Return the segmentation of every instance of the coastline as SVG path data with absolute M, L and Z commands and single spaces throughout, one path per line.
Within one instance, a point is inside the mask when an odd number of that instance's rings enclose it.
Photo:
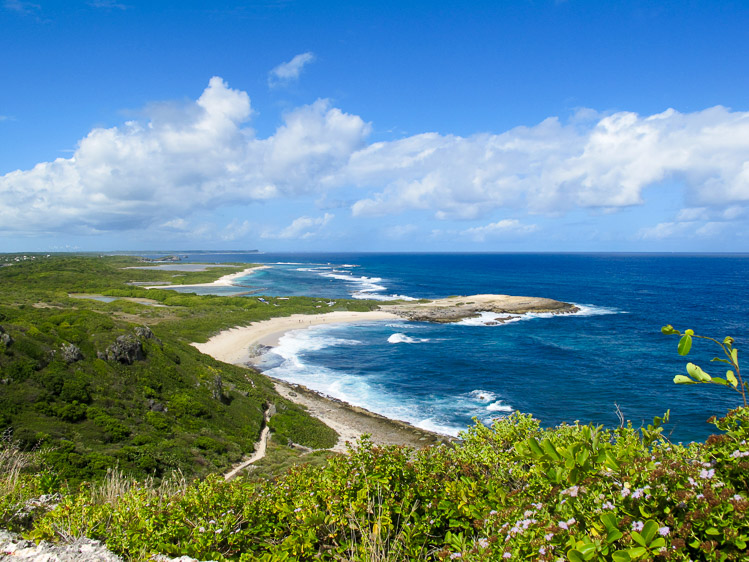
M 212 282 L 195 284 L 169 285 L 156 285 L 144 286 L 145 289 L 170 289 L 179 288 L 202 287 L 223 287 L 234 286 L 234 281 L 239 278 L 246 276 L 263 269 L 268 269 L 272 266 L 263 265 L 246 268 L 247 269 L 234 273 L 225 275 Z
M 402 318 L 392 313 L 379 311 L 360 312 L 344 311 L 332 312 L 312 315 L 304 314 L 296 314 L 284 317 L 276 317 L 244 326 L 232 328 L 221 332 L 212 337 L 206 343 L 192 343 L 198 350 L 220 361 L 244 366 L 257 360 L 249 350 L 253 347 L 259 345 L 273 347 L 277 346 L 280 338 L 288 331 L 303 329 L 316 325 L 381 320 L 398 320 Z
M 365 409 L 321 394 L 301 385 L 269 377 L 280 396 L 303 407 L 312 415 L 339 433 L 338 443 L 330 450 L 337 452 L 346 452 L 346 443 L 354 444 L 362 435 L 369 435 L 373 443 L 380 446 L 401 445 L 416 448 L 440 444 L 447 444 L 457 441 L 453 437 L 422 429 L 405 422 L 388 418 Z M 220 361 L 251 368 L 257 358 L 251 356 L 250 349 L 256 346 L 276 346 L 281 336 L 287 332 L 323 324 L 385 320 L 403 320 L 398 315 L 380 311 L 359 312 L 335 311 L 328 313 L 312 315 L 298 314 L 286 317 L 278 317 L 241 327 L 236 327 L 219 333 L 204 343 L 192 343 L 198 350 Z

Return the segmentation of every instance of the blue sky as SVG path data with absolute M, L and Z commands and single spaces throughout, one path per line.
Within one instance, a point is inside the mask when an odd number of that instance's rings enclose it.
M 419 2 L 173 1 L 83 0 L 0 0 L 0 251 L 183 249 L 248 249 L 300 251 L 749 251 L 749 5 L 745 2 L 605 2 L 595 1 Z

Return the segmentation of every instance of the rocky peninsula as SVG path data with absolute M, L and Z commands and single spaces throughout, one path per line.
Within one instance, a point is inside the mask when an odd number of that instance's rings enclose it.
M 418 301 L 379 306 L 381 311 L 391 313 L 411 321 L 446 323 L 458 322 L 466 319 L 479 317 L 482 313 L 489 312 L 504 316 L 496 318 L 496 322 L 501 323 L 507 320 L 508 316 L 535 313 L 568 314 L 578 312 L 579 308 L 572 304 L 546 298 L 503 295 L 493 294 L 481 294 L 468 296 L 455 296 L 442 299 Z

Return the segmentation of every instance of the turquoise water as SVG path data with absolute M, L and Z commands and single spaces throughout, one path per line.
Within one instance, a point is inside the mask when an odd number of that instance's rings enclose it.
M 576 421 L 617 425 L 616 407 L 637 426 L 671 409 L 668 431 L 674 441 L 702 440 L 713 429 L 704 420 L 739 405 L 739 395 L 723 388 L 704 385 L 685 387 L 672 384 L 673 375 L 682 373 L 687 360 L 676 355 L 676 338 L 662 335 L 659 328 L 666 323 L 718 337 L 733 335 L 740 349 L 749 335 L 749 290 L 749 255 L 501 254 L 269 254 L 190 254 L 189 261 L 243 261 L 273 265 L 241 280 L 237 290 L 275 296 L 310 295 L 327 298 L 434 298 L 460 294 L 492 293 L 548 297 L 581 305 L 580 314 L 561 316 L 538 315 L 497 326 L 485 326 L 481 320 L 451 326 L 398 321 L 320 326 L 287 334 L 275 350 L 265 358 L 264 368 L 273 376 L 306 385 L 321 392 L 428 429 L 454 434 L 470 425 L 475 417 L 485 422 L 514 410 L 531 413 L 547 425 Z M 720 350 L 699 341 L 689 358 L 715 374 L 723 374 L 708 361 Z

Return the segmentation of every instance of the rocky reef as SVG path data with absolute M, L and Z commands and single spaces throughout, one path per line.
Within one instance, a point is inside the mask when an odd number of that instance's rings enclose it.
M 502 315 L 522 315 L 528 313 L 538 313 L 567 314 L 579 311 L 578 307 L 572 304 L 545 298 L 488 294 L 481 295 L 457 296 L 434 300 L 383 305 L 379 308 L 384 311 L 393 313 L 412 321 L 447 323 L 458 322 L 465 319 L 479 317 L 482 312 L 490 312 Z M 504 318 L 498 318 L 497 322 L 501 322 Z

